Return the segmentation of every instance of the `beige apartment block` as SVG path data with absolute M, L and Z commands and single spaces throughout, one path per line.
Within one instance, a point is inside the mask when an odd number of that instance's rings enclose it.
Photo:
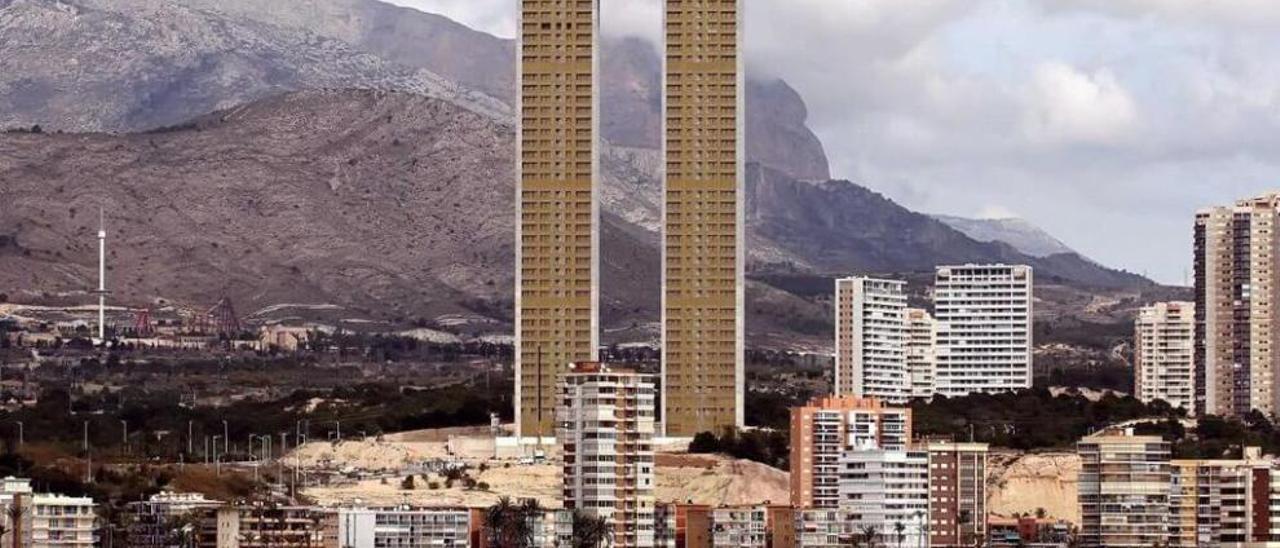
M 744 236 L 742 191 L 744 182 L 742 19 L 742 0 L 664 0 L 665 55 L 664 64 L 664 175 L 663 179 L 662 328 L 663 425 L 667 437 L 691 437 L 698 433 L 742 426 L 744 422 Z
M 518 45 L 517 234 L 515 317 L 516 424 L 519 437 L 553 436 L 556 378 L 573 363 L 595 360 L 598 344 L 598 182 L 598 54 L 599 0 L 520 0 Z
M 876 449 L 888 451 L 905 451 L 911 441 L 911 409 L 885 406 L 880 400 L 848 397 L 821 397 L 804 406 L 791 409 L 790 485 L 792 505 L 797 508 L 838 508 L 840 503 L 841 458 L 847 451 Z
M 1274 385 L 1280 361 L 1276 346 L 1280 341 L 1280 324 L 1277 320 L 1277 293 L 1280 289 L 1276 261 L 1280 259 L 1280 222 L 1280 194 L 1273 193 L 1237 202 L 1233 207 L 1214 207 L 1197 212 L 1194 235 L 1194 260 L 1197 316 L 1194 349 L 1197 412 L 1228 416 L 1243 416 L 1254 409 L 1273 416 L 1279 409 Z

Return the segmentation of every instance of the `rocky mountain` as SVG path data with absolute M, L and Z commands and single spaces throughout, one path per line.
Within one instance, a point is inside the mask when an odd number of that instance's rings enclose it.
M 1003 242 L 1026 254 L 1042 258 L 1065 253 L 1071 254 L 1076 252 L 1058 239 L 1039 227 L 1021 218 L 976 219 L 944 215 L 933 215 L 936 219 L 976 240 L 983 242 Z
M 199 307 L 229 295 L 247 312 L 286 303 L 339 306 L 350 319 L 396 323 L 425 320 L 467 332 L 501 332 L 509 329 L 513 264 L 513 137 L 510 127 L 443 100 L 401 93 L 369 91 L 317 91 L 284 95 L 209 115 L 169 129 L 127 135 L 8 133 L 0 136 L 0 286 L 12 299 L 35 302 L 65 294 L 82 296 L 94 283 L 96 208 L 105 207 L 110 233 L 110 276 L 116 301 L 140 305 L 163 299 Z M 1077 284 L 1122 285 L 1142 282 L 1088 263 L 1046 261 L 1022 255 L 1006 245 L 977 242 L 924 215 L 911 212 L 850 182 L 804 183 L 772 169 L 751 166 L 747 197 L 751 262 L 758 275 L 785 266 L 817 273 L 879 272 L 929 269 L 937 262 L 986 261 L 1029 262 L 1049 275 Z M 654 230 L 609 211 L 603 218 L 603 302 L 606 327 L 641 337 L 658 316 L 658 241 Z M 606 193 L 634 192 L 636 201 L 656 203 L 659 192 L 652 174 L 644 178 L 608 177 Z M 813 321 L 822 306 L 798 301 L 777 311 Z M 756 299 L 792 299 L 761 282 L 751 283 Z M 616 163 L 641 174 L 653 165 L 621 153 Z M 753 328 L 786 325 L 766 311 Z
M 202 9 L 196 4 L 161 0 L 7 0 L 0 3 L 0 129 L 38 125 L 50 130 L 81 131 L 133 131 L 180 123 L 200 115 L 291 90 L 339 88 L 396 89 L 449 100 L 491 117 L 509 116 L 509 106 L 493 97 L 472 91 L 426 69 L 399 64 L 359 49 L 344 41 L 311 32 L 304 27 L 286 27 Z
M 495 118 L 510 119 L 514 95 L 514 43 L 470 29 L 444 17 L 371 0 L 9 0 L 0 6 L 0 129 L 40 125 L 48 130 L 129 132 L 176 124 L 207 113 L 287 91 L 315 89 L 393 89 L 444 98 Z M 658 149 L 660 134 L 660 59 L 653 45 L 638 39 L 607 39 L 602 47 L 602 126 L 605 139 L 623 148 Z M 748 80 L 748 129 L 759 137 L 747 141 L 751 158 L 804 179 L 821 180 L 828 177 L 827 159 L 818 138 L 805 126 L 806 108 L 799 95 L 784 82 Z
M 136 306 L 163 298 L 196 308 L 230 295 L 243 311 L 328 309 L 329 318 L 401 324 L 417 320 L 464 333 L 507 333 L 511 317 L 513 208 L 511 96 L 512 44 L 436 16 L 365 0 L 0 0 L 0 127 L 44 126 L 45 133 L 0 133 L 0 292 L 27 303 L 82 299 L 94 276 L 93 234 L 97 207 L 105 204 L 111 232 L 113 299 Z M 940 262 L 1017 261 L 1037 266 L 1039 279 L 1087 288 L 1143 287 L 1150 282 L 1065 253 L 1039 258 L 1003 243 L 980 241 L 848 181 L 831 181 L 823 146 L 807 127 L 805 102 L 785 82 L 750 80 L 747 89 L 749 308 L 748 330 L 778 346 L 796 339 L 827 340 L 830 321 L 821 294 L 776 282 L 778 273 L 800 273 L 812 281 L 835 275 L 927 271 Z M 603 54 L 604 105 L 602 301 L 607 340 L 649 340 L 658 317 L 660 61 L 651 44 L 628 38 L 606 42 Z

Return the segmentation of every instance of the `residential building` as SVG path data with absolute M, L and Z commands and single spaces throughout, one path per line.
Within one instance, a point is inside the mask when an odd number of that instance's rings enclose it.
M 181 536 L 183 528 L 193 525 L 192 521 L 198 511 L 212 509 L 225 505 L 223 502 L 206 499 L 202 494 L 192 493 L 176 493 L 166 491 L 152 495 L 147 500 L 128 503 L 128 507 L 133 518 L 128 525 L 128 546 L 135 548 L 167 548 L 172 545 L 175 533 Z M 195 531 L 190 529 L 188 533 L 194 535 Z
M 1207 208 L 1196 213 L 1194 232 L 1195 308 L 1197 312 L 1194 342 L 1196 413 L 1226 416 L 1244 416 L 1254 409 L 1274 416 L 1279 410 L 1274 382 L 1280 363 L 1280 319 L 1276 318 L 1280 286 L 1276 264 L 1280 257 L 1280 234 L 1276 221 L 1280 213 L 1280 192 L 1238 201 L 1234 206 Z
M 320 508 L 297 506 L 272 506 L 256 504 L 252 505 L 224 506 L 215 508 L 200 508 L 195 511 L 196 535 L 193 545 L 199 548 L 303 548 L 335 545 L 337 538 L 337 513 Z
M 929 545 L 939 547 L 969 547 L 988 537 L 986 520 L 987 514 L 986 467 L 989 448 L 987 444 L 934 440 L 923 444 L 928 452 L 929 470 Z
M 950 397 L 964 396 L 976 392 L 991 393 L 1030 388 L 1032 384 L 1032 358 L 1033 270 L 1028 265 L 985 265 L 942 266 L 937 268 L 934 292 L 937 333 L 937 348 L 935 378 L 937 393 Z
M 922 446 L 905 450 L 889 450 L 862 448 L 847 451 L 840 457 L 839 508 L 846 514 L 846 521 L 854 532 L 875 530 L 879 536 L 873 541 L 882 546 L 923 546 L 928 544 L 930 497 L 930 453 Z
M 33 548 L 95 547 L 96 514 L 93 499 L 86 497 L 72 497 L 59 494 L 35 493 L 32 489 L 28 478 L 5 477 L 0 483 L 0 518 L 6 530 L 0 539 L 10 544 Z M 17 543 L 13 542 L 15 538 L 21 540 Z
M 1263 459 L 1259 448 L 1246 448 L 1242 459 L 1194 460 L 1176 460 L 1171 462 L 1171 508 L 1169 546 L 1260 546 L 1280 540 L 1280 534 L 1273 534 L 1272 504 L 1280 503 L 1280 490 L 1275 489 L 1276 462 Z
M 337 508 L 337 534 L 338 546 L 342 548 L 381 548 L 388 547 L 411 548 L 469 548 L 480 545 L 482 510 L 462 507 L 416 507 L 407 505 L 387 508 Z
M 90 497 L 76 497 L 57 494 L 34 494 L 31 500 L 31 506 L 25 527 L 30 532 L 28 541 L 22 545 L 32 548 L 92 547 L 96 545 L 96 505 Z
M 743 192 L 745 175 L 743 35 L 742 0 L 663 0 L 665 49 L 663 92 L 663 158 L 662 335 L 662 429 L 668 437 L 691 437 L 702 432 L 717 432 L 744 425 L 745 233 Z
M 516 425 L 519 437 L 540 437 L 553 435 L 556 378 L 573 363 L 595 360 L 598 346 L 599 244 L 599 101 L 598 87 L 599 0 L 562 1 L 520 0 L 518 43 L 516 204 L 519 218 L 516 225 L 515 322 Z
M 1078 481 L 1081 513 L 1080 538 L 1081 546 L 1148 547 L 1168 541 L 1170 534 L 1170 519 L 1172 480 L 1170 461 L 1171 451 L 1170 444 L 1158 436 L 1138 436 L 1131 429 L 1109 429 L 1082 439 L 1076 447 L 1083 462 Z
M 614 527 L 613 546 L 619 548 L 651 548 L 654 544 L 654 479 L 655 390 L 653 377 L 596 363 L 583 363 L 575 366 L 572 371 L 561 376 L 556 419 L 558 440 L 563 460 L 564 507 L 606 518 Z
M 791 409 L 791 449 L 790 457 L 791 504 L 798 509 L 815 508 L 835 508 L 839 506 L 840 459 L 845 451 L 857 448 L 876 448 L 892 451 L 904 451 L 911 439 L 911 409 L 889 407 L 878 400 L 847 397 L 823 397 L 812 400 L 808 405 Z
M 847 513 L 836 508 L 796 508 L 795 513 L 795 535 L 797 548 L 846 548 L 852 545 L 855 533 L 849 524 Z
M 1183 302 L 1155 303 L 1141 309 L 1136 321 L 1134 359 L 1135 395 L 1144 402 L 1162 400 L 1174 407 L 1195 412 L 1195 372 L 1193 355 L 1195 323 L 1195 303 Z
M 1071 536 L 1071 525 L 1065 521 L 1031 516 L 1012 517 L 990 516 L 987 520 L 989 535 L 989 541 L 987 546 L 1015 548 L 1039 546 L 1044 547 L 1059 547 L 1066 548 L 1069 544 Z
M 835 354 L 834 395 L 862 398 L 873 397 L 892 403 L 905 403 L 911 394 L 911 379 L 908 373 L 906 355 L 906 331 L 905 312 L 907 307 L 906 282 L 865 277 L 849 277 L 835 280 Z
M 935 391 L 936 345 L 936 323 L 928 311 L 909 307 L 905 312 L 906 335 L 905 350 L 907 375 L 909 380 L 909 397 L 914 398 L 931 398 Z

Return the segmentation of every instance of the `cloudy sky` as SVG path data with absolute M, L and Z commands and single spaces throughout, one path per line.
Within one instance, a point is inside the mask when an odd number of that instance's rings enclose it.
M 749 67 L 754 77 L 781 76 L 798 89 L 810 106 L 810 124 L 824 141 L 836 176 L 855 180 L 917 210 L 971 216 L 1019 216 L 1029 219 L 1097 261 L 1181 283 L 1190 265 L 1191 222 L 1195 209 L 1280 187 L 1280 1 L 1274 0 L 747 0 Z M 516 0 L 397 0 L 508 38 L 513 35 Z M 660 18 L 657 0 L 605 0 L 605 33 L 657 36 Z

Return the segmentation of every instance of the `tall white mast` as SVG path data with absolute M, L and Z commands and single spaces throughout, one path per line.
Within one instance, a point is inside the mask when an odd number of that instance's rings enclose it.
M 106 243 L 106 234 L 103 209 L 100 207 L 100 229 L 98 232 L 99 254 L 99 286 L 98 290 L 99 300 L 98 323 L 98 337 L 105 345 L 105 318 L 106 284 L 105 274 L 106 270 L 106 255 L 105 251 Z

